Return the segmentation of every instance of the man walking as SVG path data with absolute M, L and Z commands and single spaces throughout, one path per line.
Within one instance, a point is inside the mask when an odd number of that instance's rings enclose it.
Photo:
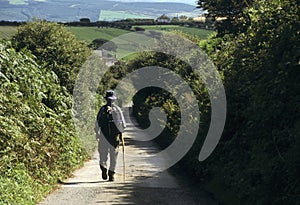
M 102 106 L 99 111 L 97 115 L 97 119 L 95 125 L 96 138 L 98 142 L 98 151 L 100 156 L 100 160 L 99 162 L 102 173 L 102 177 L 105 181 L 109 176 L 109 181 L 114 181 L 114 177 L 117 159 L 119 148 L 119 144 L 123 139 L 122 133 L 126 127 L 126 123 L 122 112 L 120 108 L 113 102 L 117 99 L 113 90 L 108 90 L 106 94 L 105 98 L 107 102 L 106 105 Z M 108 170 L 107 168 L 108 154 L 110 159 L 110 165 Z

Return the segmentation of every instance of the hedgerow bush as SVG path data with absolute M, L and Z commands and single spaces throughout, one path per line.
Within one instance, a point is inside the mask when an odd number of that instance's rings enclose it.
M 235 35 L 226 35 L 221 38 L 215 38 L 201 44 L 224 76 L 224 84 L 226 92 L 228 109 L 226 125 L 220 142 L 213 154 L 204 162 L 195 163 L 194 158 L 198 155 L 200 144 L 193 149 L 185 159 L 182 165 L 188 169 L 203 184 L 207 183 L 207 187 L 225 204 L 299 204 L 300 184 L 298 175 L 300 171 L 299 114 L 299 44 L 299 2 L 291 1 L 270 0 L 266 1 L 253 1 L 253 5 L 244 11 L 251 21 L 246 31 Z
M 49 191 L 59 178 L 64 178 L 76 167 L 80 166 L 87 157 L 85 150 L 83 149 L 75 131 L 72 121 L 70 109 L 71 109 L 72 98 L 66 88 L 59 85 L 57 75 L 52 71 L 38 65 L 35 61 L 35 57 L 25 50 L 17 52 L 12 46 L 10 42 L 0 41 L 0 48 L 0 144 L 0 204 L 35 204 Z

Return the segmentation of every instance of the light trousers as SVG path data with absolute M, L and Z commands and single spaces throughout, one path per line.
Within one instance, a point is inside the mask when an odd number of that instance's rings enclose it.
M 101 137 L 98 143 L 98 147 L 99 157 L 100 158 L 99 162 L 100 168 L 102 165 L 102 167 L 107 169 L 108 167 L 107 168 L 108 155 L 110 160 L 109 166 L 109 170 L 113 172 L 115 172 L 116 164 L 119 151 L 119 145 L 118 145 L 115 147 L 110 144 L 104 137 Z

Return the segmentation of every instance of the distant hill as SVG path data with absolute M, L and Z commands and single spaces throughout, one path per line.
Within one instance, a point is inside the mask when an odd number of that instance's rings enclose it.
M 184 15 L 190 17 L 194 17 L 202 14 L 201 10 L 197 9 L 192 5 L 180 3 L 162 2 L 122 2 L 103 0 L 100 1 L 92 0 L 21 0 L 0 0 L 1 7 L 0 10 L 0 20 L 9 21 L 29 21 L 35 18 L 44 19 L 50 21 L 68 22 L 77 21 L 82 18 L 88 18 L 92 21 L 105 20 L 115 20 L 127 18 L 151 18 L 155 19 L 163 14 L 171 17 Z M 101 16 L 101 12 L 106 14 L 104 20 Z M 125 15 L 116 15 L 121 13 Z

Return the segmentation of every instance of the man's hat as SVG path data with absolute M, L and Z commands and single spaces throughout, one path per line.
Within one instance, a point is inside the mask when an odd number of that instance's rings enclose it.
M 106 98 L 107 99 L 116 100 L 117 99 L 115 95 L 113 90 L 108 90 L 106 93 L 105 99 Z

